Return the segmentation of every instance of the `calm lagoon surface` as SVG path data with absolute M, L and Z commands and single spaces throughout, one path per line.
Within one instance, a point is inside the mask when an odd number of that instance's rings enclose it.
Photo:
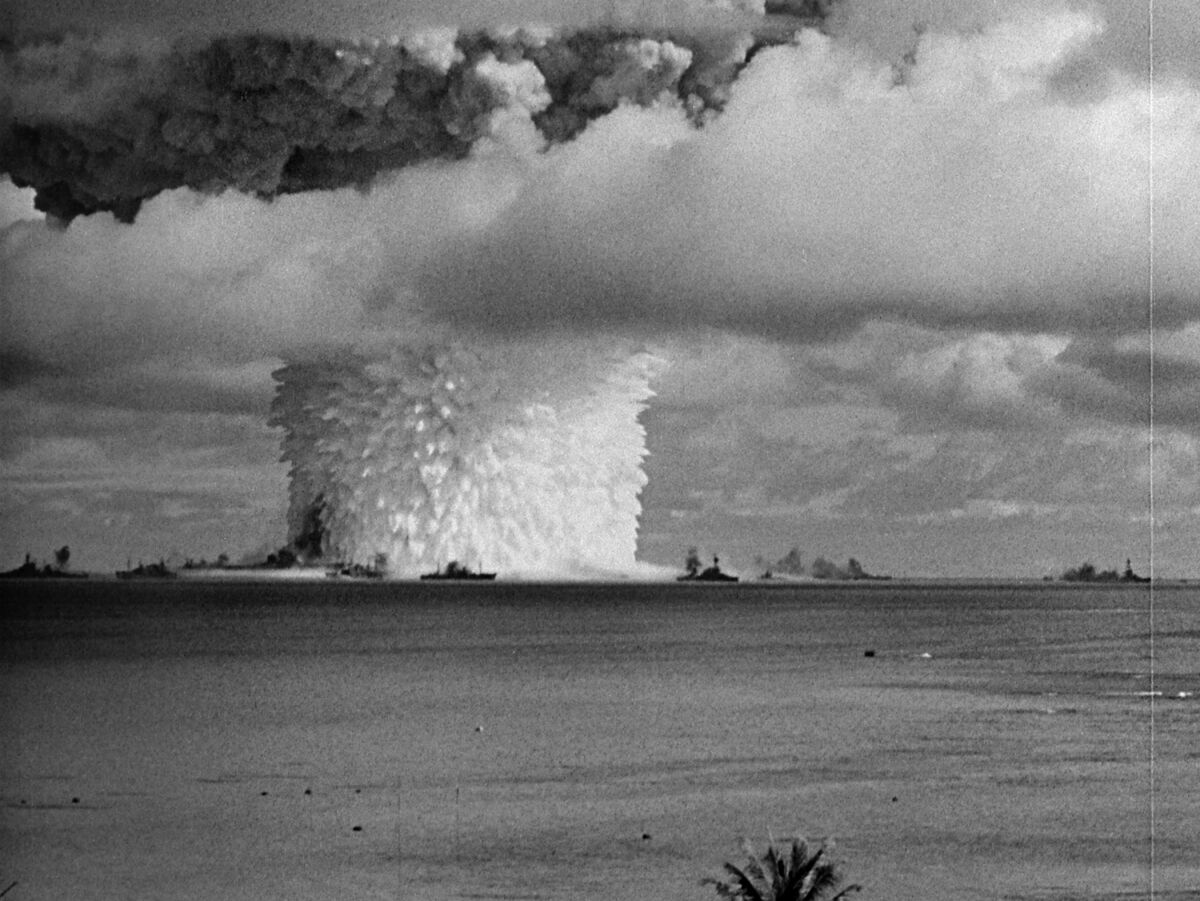
M 716 899 L 700 880 L 739 858 L 738 837 L 831 836 L 861 899 L 1200 899 L 1200 587 L 876 583 L 863 586 L 152 582 L 76 581 L 0 585 L 0 890 L 17 881 L 5 901 L 469 899 Z

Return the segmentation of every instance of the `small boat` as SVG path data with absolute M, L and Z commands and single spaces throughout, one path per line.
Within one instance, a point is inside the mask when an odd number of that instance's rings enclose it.
M 485 572 L 475 571 L 464 565 L 460 564 L 455 559 L 448 563 L 444 569 L 439 568 L 436 572 L 421 574 L 420 580 L 494 580 L 497 574 L 493 572 Z

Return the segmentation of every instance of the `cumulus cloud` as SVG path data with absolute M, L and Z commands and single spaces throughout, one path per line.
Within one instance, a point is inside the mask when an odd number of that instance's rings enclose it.
M 1072 337 L 1068 334 L 947 330 L 892 323 L 871 323 L 841 341 L 797 349 L 795 366 L 831 386 L 853 387 L 899 412 L 904 429 L 914 434 L 966 428 L 991 432 L 1068 434 L 1074 429 L 1108 424 L 1122 428 L 1149 426 L 1152 412 L 1157 427 L 1193 430 L 1198 426 L 1194 398 L 1200 353 L 1193 327 L 1159 332 L 1152 351 L 1149 332 L 1133 332 L 1114 339 L 1105 335 Z
M 500 324 L 533 320 L 635 321 L 676 326 L 696 322 L 738 330 L 821 338 L 876 316 L 996 329 L 1114 331 L 1142 326 L 1146 313 L 1150 250 L 1150 96 L 1145 86 L 1123 80 L 1094 102 L 1067 102 L 1047 82 L 1101 27 L 1095 18 L 1075 13 L 1024 19 L 969 37 L 925 34 L 902 84 L 892 70 L 809 31 L 792 46 L 763 49 L 734 83 L 725 113 L 699 132 L 672 131 L 669 112 L 625 112 L 637 125 L 605 119 L 575 143 L 550 152 L 544 175 L 480 233 L 464 236 L 428 267 L 423 291 L 450 314 Z M 1165 325 L 1195 318 L 1197 191 L 1186 175 L 1197 164 L 1200 98 L 1193 86 L 1181 83 L 1159 88 L 1153 108 L 1157 314 Z M 627 148 L 618 166 L 601 162 L 581 182 L 571 176 L 618 142 Z
M 184 191 L 169 192 L 150 201 L 134 225 L 124 225 L 107 216 L 84 217 L 63 231 L 32 222 L 15 225 L 0 236 L 0 263 L 6 276 L 0 292 L 7 324 L 0 347 L 11 354 L 77 371 L 180 355 L 232 362 L 300 354 L 308 348 L 333 348 L 358 341 L 378 340 L 415 323 L 420 310 L 404 275 L 446 235 L 492 215 L 511 189 L 512 171 L 507 161 L 495 159 L 476 165 L 415 171 L 365 195 L 349 190 L 292 195 L 269 204 L 232 192 L 211 198 Z
M 35 193 L 32 189 L 24 189 L 18 188 L 9 181 L 5 181 L 0 184 L 0 230 L 16 222 L 28 219 L 33 220 L 38 220 L 42 217 L 33 206 Z
M 1059 412 L 1032 388 L 1031 384 L 1053 365 L 1053 361 L 1069 343 L 1067 339 L 1050 336 L 1003 335 L 981 333 L 967 338 L 947 342 L 931 350 L 902 356 L 891 370 L 892 380 L 882 393 L 896 397 L 903 404 L 916 408 L 929 421 L 947 420 L 987 427 L 1042 427 Z
M 1200 74 L 1194 49 L 1200 37 L 1200 11 L 1191 0 L 1156 0 L 1152 3 L 1131 3 L 1126 0 L 1088 0 L 1073 6 L 1091 11 L 1107 25 L 1094 44 L 1094 54 L 1076 59 L 1059 77 L 1062 86 L 1087 92 L 1103 84 L 1112 68 L 1137 77 L 1145 77 L 1152 56 L 1156 72 L 1171 77 Z M 1000 5 L 959 0 L 880 0 L 866 3 L 861 1 L 842 4 L 837 11 L 837 33 L 884 56 L 897 58 L 912 45 L 914 29 L 941 32 L 971 32 L 986 28 L 998 20 L 1022 12 L 1037 13 L 1064 8 L 1063 0 L 1014 0 Z

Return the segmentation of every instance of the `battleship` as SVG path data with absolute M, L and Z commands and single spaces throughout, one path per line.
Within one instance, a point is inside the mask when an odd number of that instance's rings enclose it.
M 444 567 L 430 573 L 420 575 L 420 580 L 495 580 L 497 573 L 490 572 L 475 571 L 453 559 Z
M 116 571 L 116 577 L 123 580 L 144 579 L 174 579 L 179 576 L 176 572 L 167 567 L 165 561 L 146 565 L 141 563 L 136 568 L 130 567 L 127 563 L 127 569 Z
M 719 558 L 714 556 L 712 566 L 703 569 L 699 569 L 699 561 L 694 555 L 689 554 L 687 565 L 687 572 L 677 577 L 677 581 L 683 582 L 688 581 L 719 582 L 739 582 L 738 577 L 723 572 L 719 566 Z

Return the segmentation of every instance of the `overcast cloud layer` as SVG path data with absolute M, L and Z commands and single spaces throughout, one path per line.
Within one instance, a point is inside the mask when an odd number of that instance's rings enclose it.
M 888 555 L 898 535 L 862 532 L 871 517 L 935 531 L 942 522 L 1090 531 L 1098 553 L 1142 554 L 1147 533 L 1151 279 L 1153 292 L 1157 480 L 1177 489 L 1161 510 L 1163 537 L 1184 528 L 1197 497 L 1195 388 L 1200 386 L 1200 196 L 1200 90 L 1182 53 L 1162 56 L 1152 86 L 1129 41 L 1145 23 L 1118 8 L 1029 4 L 981 21 L 977 5 L 927 4 L 919 37 L 908 22 L 885 34 L 853 3 L 836 14 L 833 37 L 810 30 L 752 52 L 750 31 L 693 30 L 628 44 L 566 102 L 529 51 L 484 53 L 460 63 L 463 104 L 438 109 L 437 153 L 339 162 L 351 187 L 256 198 L 279 188 L 279 172 L 232 161 L 273 181 L 197 180 L 147 196 L 130 225 L 100 212 L 55 230 L 30 217 L 2 234 L 6 403 L 23 424 L 31 402 L 231 412 L 261 404 L 270 361 L 444 334 L 571 332 L 590 341 L 635 334 L 667 348 L 676 361 L 647 420 L 653 452 L 643 544 L 662 560 L 702 534 L 726 546 L 738 531 L 765 545 L 785 534 L 845 534 L 834 555 L 855 539 Z M 88 44 L 96 77 L 78 77 L 53 55 L 80 51 L 60 44 L 40 68 L 26 64 L 2 107 L 15 121 L 80 127 L 122 109 L 119 71 L 150 72 L 178 46 L 112 36 Z M 29 424 L 12 445 L 20 473 L 35 472 L 38 443 L 64 438 Z M 338 56 L 343 78 L 372 109 L 373 64 Z M 1162 4 L 1173 34 L 1195 26 L 1190 10 Z M 453 47 L 444 37 L 421 44 L 432 71 Z M 0 199 L 11 219 L 30 198 L 10 188 Z

